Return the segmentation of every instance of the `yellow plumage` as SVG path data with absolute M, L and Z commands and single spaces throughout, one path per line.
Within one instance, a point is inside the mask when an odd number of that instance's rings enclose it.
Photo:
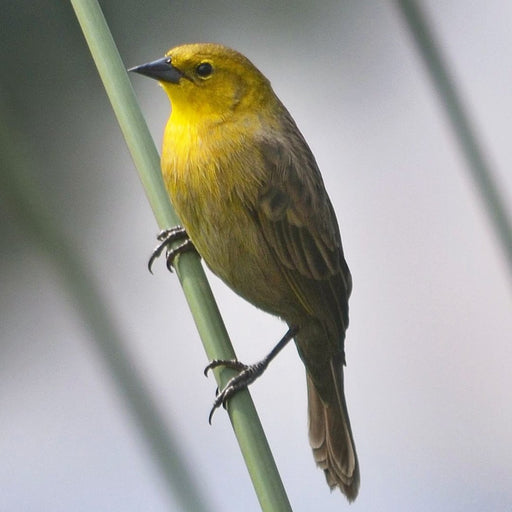
M 356 498 L 359 486 L 359 468 L 343 391 L 344 342 L 348 319 L 348 300 L 352 285 L 351 276 L 344 258 L 337 221 L 313 155 L 290 115 L 274 93 L 269 82 L 246 57 L 232 50 L 217 44 L 192 44 L 180 46 L 169 51 L 164 59 L 138 67 L 136 71 L 157 79 L 170 98 L 172 109 L 165 131 L 162 152 L 162 173 L 172 202 L 192 242 L 209 267 L 239 294 L 257 306 L 283 319 L 296 332 L 295 341 L 307 373 L 309 408 L 309 436 L 316 462 L 325 472 L 330 487 L 338 486 L 351 501 Z

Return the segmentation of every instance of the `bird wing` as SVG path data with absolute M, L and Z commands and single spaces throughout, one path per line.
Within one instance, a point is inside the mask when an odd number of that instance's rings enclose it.
M 335 351 L 343 350 L 344 333 L 348 325 L 348 300 L 352 285 L 351 276 L 344 258 L 340 234 L 334 210 L 325 189 L 321 175 L 313 155 L 292 119 L 287 117 L 288 125 L 284 131 L 289 135 L 287 139 L 280 141 L 275 138 L 266 138 L 262 143 L 261 152 L 266 168 L 271 170 L 269 179 L 262 185 L 255 209 L 255 215 L 267 244 L 291 287 L 308 314 L 331 326 L 334 331 L 336 342 Z

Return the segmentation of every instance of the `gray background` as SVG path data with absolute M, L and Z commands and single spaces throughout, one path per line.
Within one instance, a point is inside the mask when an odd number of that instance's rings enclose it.
M 180 2 L 103 1 L 104 10 L 127 68 L 159 57 L 171 46 L 190 41 L 220 41 L 243 52 L 269 77 L 278 95 L 289 108 L 315 153 L 340 222 L 347 258 L 355 279 L 347 351 L 346 392 L 362 470 L 362 488 L 352 511 L 509 510 L 512 502 L 512 347 L 511 282 L 503 257 L 445 117 L 393 2 L 330 1 L 318 2 L 187 1 Z M 154 277 L 144 268 L 158 230 L 69 3 L 21 0 L 2 4 L 0 97 L 4 120 L 20 138 L 39 191 L 96 277 L 111 314 L 125 336 L 126 343 L 167 421 L 179 432 L 181 447 L 214 511 L 258 511 L 259 507 L 225 413 L 217 413 L 211 428 L 206 421 L 216 385 L 201 375 L 206 359 L 177 282 L 158 265 Z M 90 339 L 90 334 L 50 260 L 38 251 L 23 232 L 13 210 L 0 205 L 0 511 L 162 511 L 175 509 L 142 439 Z M 505 196 L 512 197 L 511 2 L 424 1 Z M 307 441 L 304 370 L 294 348 L 290 345 L 251 390 L 295 511 L 349 509 L 342 495 L 329 492 L 321 472 L 315 468 Z M 249 362 L 261 358 L 285 331 L 281 323 L 247 304 L 213 278 L 212 283 L 239 357 Z M 132 81 L 158 146 L 170 107 L 157 83 L 133 75 Z

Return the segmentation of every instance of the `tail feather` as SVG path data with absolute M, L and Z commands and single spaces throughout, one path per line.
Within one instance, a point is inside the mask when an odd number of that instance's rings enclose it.
M 343 368 L 331 362 L 330 369 L 332 384 L 329 389 L 335 389 L 337 393 L 329 393 L 329 400 L 322 400 L 313 381 L 308 374 L 307 378 L 309 425 L 309 438 L 315 460 L 318 466 L 324 470 L 327 482 L 331 489 L 339 487 L 351 503 L 357 497 L 360 481 L 358 461 L 350 425 L 343 389 Z M 330 380 L 325 375 L 324 379 Z

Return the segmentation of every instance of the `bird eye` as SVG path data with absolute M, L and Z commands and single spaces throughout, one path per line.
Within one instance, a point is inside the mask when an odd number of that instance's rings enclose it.
M 211 75 L 213 71 L 213 68 L 211 64 L 207 62 L 203 62 L 197 66 L 196 71 L 197 75 L 201 77 L 201 78 L 205 78 Z

